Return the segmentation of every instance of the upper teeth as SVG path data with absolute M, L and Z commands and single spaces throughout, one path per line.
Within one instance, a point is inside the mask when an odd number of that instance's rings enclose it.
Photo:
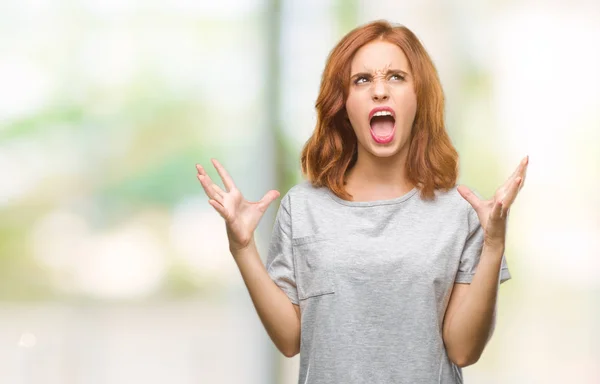
M 373 116 L 392 116 L 392 113 L 389 111 L 379 111 L 375 113 L 374 112 Z

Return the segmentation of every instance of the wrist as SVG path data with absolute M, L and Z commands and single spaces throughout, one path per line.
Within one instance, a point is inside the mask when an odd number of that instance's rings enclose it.
M 505 245 L 503 241 L 501 242 L 484 242 L 482 252 L 482 254 L 489 255 L 491 256 L 494 255 L 501 258 L 504 253 L 505 249 Z
M 238 259 L 240 257 L 244 257 L 244 255 L 248 254 L 255 253 L 256 249 L 256 245 L 255 243 L 254 236 L 253 235 L 248 243 L 248 244 L 242 246 L 238 245 L 234 245 L 230 244 L 229 248 L 230 252 L 234 258 L 234 259 Z
M 488 236 L 487 233 L 484 237 L 483 244 L 484 248 L 485 248 L 492 251 L 498 251 L 503 252 L 505 247 L 505 240 L 504 236 L 500 237 L 496 237 Z

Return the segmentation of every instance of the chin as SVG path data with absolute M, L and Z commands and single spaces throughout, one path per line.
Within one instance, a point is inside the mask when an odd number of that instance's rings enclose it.
M 369 143 L 368 152 L 377 157 L 384 158 L 391 157 L 396 155 L 401 151 L 401 146 L 398 141 L 394 140 L 394 141 L 384 146 L 382 146 L 372 142 Z
M 387 149 L 389 148 L 383 149 L 377 149 L 377 148 L 372 151 L 369 152 L 375 156 L 381 158 L 388 158 L 393 157 L 393 156 L 398 154 L 399 151 L 396 149 Z

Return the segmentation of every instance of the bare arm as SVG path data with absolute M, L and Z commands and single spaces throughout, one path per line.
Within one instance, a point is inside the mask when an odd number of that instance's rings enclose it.
M 299 351 L 300 337 L 300 312 L 298 307 L 293 305 L 285 293 L 276 285 L 268 274 L 258 253 L 254 239 L 254 232 L 260 220 L 270 204 L 279 196 L 279 191 L 271 190 L 258 202 L 247 201 L 237 187 L 229 174 L 225 169 L 215 158 L 211 160 L 223 182 L 225 189 L 214 183 L 201 165 L 197 164 L 198 178 L 205 192 L 209 198 L 209 204 L 224 218 L 229 242 L 229 248 L 239 269 L 261 321 L 270 337 L 278 349 L 287 357 L 294 356 Z
M 483 200 L 468 188 L 464 186 L 459 186 L 458 191 L 461 195 L 473 208 L 484 231 L 483 246 L 476 271 L 470 284 L 455 284 L 445 316 L 443 327 L 443 338 L 449 358 L 456 364 L 462 367 L 473 364 L 479 359 L 494 330 L 497 297 L 500 281 L 500 273 L 505 246 L 508 212 L 517 195 L 524 183 L 529 157 L 526 156 L 505 183 L 499 187 L 493 197 L 488 200 Z
M 253 240 L 248 247 L 233 254 L 234 258 L 239 269 L 259 317 L 269 336 L 279 350 L 287 357 L 293 357 L 300 351 L 300 310 L 298 306 L 292 303 L 285 293 L 275 284 L 268 274 L 260 258 Z
M 499 277 L 503 252 L 503 248 L 495 248 L 484 246 L 478 268 L 470 284 L 455 284 L 446 313 L 443 326 L 443 338 L 449 358 L 457 365 L 462 367 L 476 363 L 481 355 L 494 330 L 497 297 L 499 285 Z

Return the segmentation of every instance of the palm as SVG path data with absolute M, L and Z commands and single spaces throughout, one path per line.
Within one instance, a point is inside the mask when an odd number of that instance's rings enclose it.
M 505 241 L 507 218 L 510 208 L 522 186 L 523 188 L 528 162 L 528 156 L 521 161 L 517 168 L 504 184 L 497 189 L 493 197 L 488 200 L 482 200 L 465 186 L 460 186 L 458 189 L 459 193 L 468 201 L 477 213 L 480 223 L 485 232 L 485 241 L 490 244 L 499 244 L 503 246 Z
M 215 160 L 212 161 L 219 174 L 227 190 L 222 189 L 212 181 L 201 166 L 197 165 L 198 173 L 198 177 L 206 193 L 210 199 L 209 202 L 225 220 L 231 250 L 239 250 L 249 245 L 253 238 L 253 234 L 259 222 L 270 203 L 279 196 L 279 192 L 274 190 L 270 191 L 258 202 L 252 202 L 245 200 L 242 194 L 237 188 L 226 170 Z
M 258 203 L 245 200 L 240 192 L 236 189 L 235 191 L 230 191 L 230 195 L 225 196 L 223 206 L 225 210 L 226 214 L 224 218 L 228 228 L 228 235 L 242 244 L 247 244 L 265 211 L 261 211 Z

